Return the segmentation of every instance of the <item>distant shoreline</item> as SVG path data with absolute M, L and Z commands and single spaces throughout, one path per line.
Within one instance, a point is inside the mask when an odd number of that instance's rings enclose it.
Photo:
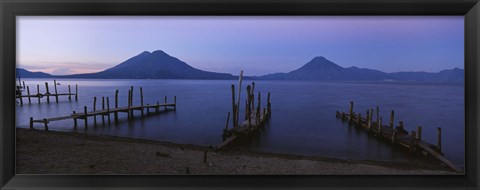
M 259 79 L 245 78 L 244 76 L 243 81 L 257 81 L 255 82 L 264 81 L 290 82 L 308 82 L 313 83 L 311 82 L 322 83 L 333 83 L 366 84 L 382 84 L 403 85 L 426 85 L 449 86 L 465 86 L 465 82 L 419 82 L 397 81 L 333 81 L 311 80 L 277 80 L 263 79 Z M 233 81 L 237 82 L 239 79 L 160 79 L 146 78 L 148 79 L 132 78 L 133 79 L 125 78 L 121 79 L 117 78 L 62 78 L 48 77 L 46 78 L 22 78 L 22 80 L 25 79 L 41 80 L 42 79 L 51 80 L 55 80 L 60 81 L 65 79 L 70 80 L 86 80 L 84 81 L 93 80 L 130 80 L 128 81 L 135 80 L 184 80 L 186 81 L 190 80 L 203 81 Z
M 212 149 L 204 146 L 171 143 L 148 140 L 79 133 L 35 130 L 16 128 L 16 141 L 17 174 L 138 174 L 183 175 L 187 174 L 202 175 L 229 175 L 246 174 L 279 175 L 352 175 L 358 174 L 373 175 L 388 174 L 399 175 L 463 175 L 451 171 L 440 165 L 419 166 L 414 163 L 404 163 L 373 161 L 367 161 L 345 160 L 333 158 L 314 156 L 307 156 L 273 153 L 263 153 L 233 148 L 216 152 Z M 207 150 L 207 161 L 203 163 L 205 150 Z

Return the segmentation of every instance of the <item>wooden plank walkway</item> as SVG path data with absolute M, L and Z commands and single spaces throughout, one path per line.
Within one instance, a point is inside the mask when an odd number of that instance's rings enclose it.
M 33 123 L 43 123 L 45 126 L 45 130 L 48 130 L 48 126 L 47 124 L 53 121 L 57 121 L 71 119 L 83 119 L 85 120 L 89 118 L 87 117 L 103 116 L 107 115 L 108 116 L 113 113 L 124 112 L 129 112 L 133 110 L 137 110 L 144 111 L 142 110 L 151 108 L 156 109 L 156 113 L 161 108 L 173 107 L 174 110 L 176 106 L 176 103 L 169 103 L 167 104 L 158 104 L 142 106 L 126 107 L 115 108 L 103 110 L 90 111 L 86 112 L 74 113 L 67 116 L 56 117 L 40 119 L 35 120 L 32 118 L 30 118 L 30 128 L 33 128 Z M 75 123 L 75 127 L 76 125 L 76 121 L 74 121 Z
M 110 123 L 110 114 L 113 113 L 115 122 L 118 122 L 118 112 L 126 112 L 129 120 L 134 117 L 133 111 L 140 111 L 142 117 L 146 108 L 149 114 L 150 109 L 154 109 L 157 114 L 162 106 L 166 112 L 168 108 L 173 108 L 173 110 L 176 110 L 176 96 L 174 96 L 174 103 L 167 103 L 167 96 L 165 96 L 163 104 L 160 104 L 158 100 L 155 104 L 148 104 L 144 105 L 143 96 L 143 90 L 140 86 L 140 106 L 133 106 L 133 85 L 128 92 L 127 106 L 123 107 L 118 107 L 118 90 L 115 91 L 115 97 L 114 108 L 110 108 L 109 97 L 102 97 L 102 101 L 101 103 L 102 109 L 98 110 L 96 109 L 97 103 L 97 97 L 94 97 L 93 104 L 93 110 L 89 111 L 85 105 L 83 112 L 77 112 L 73 111 L 73 113 L 69 115 L 65 116 L 46 118 L 34 120 L 31 116 L 30 119 L 30 128 L 34 129 L 33 128 L 33 123 L 43 123 L 46 131 L 48 128 L 48 123 L 52 121 L 57 121 L 62 120 L 73 119 L 74 123 L 74 127 L 77 127 L 77 119 L 83 119 L 85 123 L 85 129 L 88 125 L 88 118 L 93 117 L 95 124 L 98 115 L 102 117 L 102 123 L 106 122 L 105 121 L 105 115 Z
M 71 101 L 73 95 L 75 97 L 75 101 L 78 101 L 78 85 L 75 85 L 75 93 L 73 93 L 72 94 L 70 85 L 68 85 L 68 93 L 58 93 L 56 80 L 54 80 L 54 93 L 50 93 L 49 88 L 48 82 L 45 82 L 45 86 L 46 92 L 44 93 L 40 93 L 40 88 L 38 84 L 37 87 L 37 92 L 36 94 L 32 94 L 31 95 L 29 86 L 26 86 L 27 94 L 22 94 L 22 89 L 21 91 L 20 86 L 17 86 L 16 97 L 16 99 L 18 99 L 20 103 L 20 105 L 23 105 L 24 98 L 28 98 L 28 103 L 31 104 L 32 102 L 31 98 L 37 98 L 39 104 L 41 103 L 40 99 L 46 97 L 48 103 L 50 103 L 50 97 L 55 97 L 56 103 L 60 102 L 59 101 L 59 96 L 68 96 L 68 100 Z M 25 83 L 23 83 L 24 87 L 22 88 L 25 88 Z
M 437 140 L 437 146 L 421 140 L 422 128 L 419 126 L 416 131 L 411 131 L 410 133 L 404 129 L 403 123 L 401 120 L 398 126 L 394 127 L 393 118 L 394 120 L 394 111 L 391 111 L 389 125 L 382 125 L 382 117 L 379 116 L 379 109 L 377 106 L 376 121 L 373 121 L 373 109 L 368 110 L 366 113 L 366 118 L 363 118 L 360 113 L 353 112 L 353 102 L 350 102 L 350 108 L 348 113 L 336 111 L 336 117 L 348 122 L 355 127 L 360 128 L 372 134 L 379 139 L 405 148 L 413 152 L 420 151 L 432 156 L 446 165 L 456 172 L 463 172 L 463 169 L 457 166 L 443 156 L 441 149 L 441 128 L 437 128 L 438 139 Z
M 247 94 L 245 110 L 245 121 L 239 124 L 238 122 L 239 112 L 239 107 L 238 103 L 235 103 L 235 87 L 233 84 L 231 85 L 232 95 L 232 100 L 233 120 L 232 118 L 233 127 L 228 130 L 228 125 L 230 116 L 230 112 L 228 112 L 226 126 L 223 132 L 223 142 L 215 148 L 218 150 L 226 147 L 231 144 L 235 142 L 236 140 L 246 138 L 252 134 L 261 131 L 261 130 L 269 119 L 271 115 L 270 93 L 268 93 L 267 102 L 267 107 L 262 109 L 261 108 L 261 95 L 259 91 L 257 98 L 257 105 L 255 108 L 254 101 L 255 98 L 254 93 L 255 82 L 252 82 L 252 86 L 248 85 L 247 88 Z M 243 72 L 241 72 L 240 76 L 239 85 L 241 85 L 241 83 Z

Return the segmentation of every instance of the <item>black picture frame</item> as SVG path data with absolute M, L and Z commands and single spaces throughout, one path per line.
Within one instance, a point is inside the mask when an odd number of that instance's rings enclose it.
M 479 85 L 480 73 L 479 69 L 480 41 L 480 4 L 478 0 L 227 0 L 109 0 L 103 1 L 77 0 L 0 0 L 0 59 L 0 82 L 2 91 L 0 95 L 0 152 L 0 188 L 5 189 L 26 189 L 30 188 L 47 189 L 59 188 L 64 189 L 109 188 L 154 189 L 222 189 L 226 188 L 273 189 L 281 188 L 344 189 L 356 188 L 361 189 L 379 188 L 416 189 L 432 188 L 439 189 L 479 189 L 479 183 L 479 116 Z M 16 32 L 15 17 L 26 15 L 166 15 L 465 15 L 465 121 L 466 149 L 465 175 L 453 176 L 296 176 L 181 176 L 129 175 L 15 175 L 15 106 L 14 102 L 16 49 Z

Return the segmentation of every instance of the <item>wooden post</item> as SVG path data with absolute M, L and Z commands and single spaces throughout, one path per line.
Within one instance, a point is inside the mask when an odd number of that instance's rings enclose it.
M 422 128 L 423 127 L 419 126 L 417 128 L 417 138 L 420 142 L 421 141 L 422 133 Z
M 115 92 L 115 109 L 119 108 L 118 107 L 118 91 L 119 93 L 118 88 Z M 118 122 L 118 113 L 116 110 L 114 113 L 114 118 L 115 122 Z
M 380 119 L 379 114 L 379 106 L 376 106 L 376 115 L 377 123 L 379 123 L 379 117 Z
M 348 121 L 351 123 L 353 120 L 353 108 L 354 102 L 352 101 L 350 101 L 349 113 L 349 117 Z
M 177 106 L 176 101 L 176 96 L 174 96 L 174 110 L 176 110 L 176 104 Z
M 131 96 L 131 92 L 129 89 L 128 93 L 127 108 L 128 108 L 127 113 L 127 117 L 129 121 L 131 118 L 130 105 L 131 107 L 130 102 Z
M 391 140 L 393 144 L 395 142 L 396 134 L 396 130 L 394 129 L 393 131 Z
M 68 98 L 70 102 L 71 100 L 71 88 L 69 84 L 68 86 L 68 91 L 69 95 Z
M 270 92 L 268 92 L 267 99 L 267 112 L 268 118 L 271 114 L 271 109 L 270 96 Z
M 399 121 L 399 129 L 403 129 L 402 130 L 404 129 L 403 122 L 404 121 Z
M 108 124 L 110 124 L 110 117 L 109 102 L 109 97 L 107 97 L 106 100 L 107 108 L 107 112 Z
M 30 117 L 30 124 L 29 122 L 30 126 L 30 129 L 33 129 L 33 117 Z
M 94 97 L 93 106 L 93 111 L 96 111 L 96 105 L 97 97 Z M 94 125 L 96 125 L 96 115 L 93 115 L 94 121 Z
M 411 131 L 410 138 L 410 148 L 412 151 L 416 143 L 416 133 L 415 131 Z
M 105 110 L 105 97 L 102 96 L 102 111 Z M 102 114 L 102 124 L 106 123 L 105 122 L 105 116 L 106 115 Z
M 76 90 L 75 97 L 75 101 L 78 101 L 78 84 L 76 84 Z
M 236 108 L 237 110 L 235 111 L 236 115 L 235 117 L 237 121 L 236 121 L 237 123 L 236 124 L 238 125 L 239 116 L 240 106 L 240 102 L 241 88 L 243 77 L 243 69 L 240 73 L 239 77 L 238 92 L 237 101 Z
M 378 129 L 378 133 L 381 134 L 382 122 L 382 117 L 379 118 Z
M 251 95 L 253 95 L 254 94 L 255 82 L 252 82 L 252 84 Z
M 24 90 L 26 86 L 25 84 L 25 81 L 22 81 L 23 85 Z
M 250 106 L 251 100 L 250 101 L 251 95 L 251 87 L 249 84 L 247 87 L 247 103 L 246 114 L 247 114 L 246 116 L 248 120 L 248 126 L 250 129 L 251 125 L 251 113 L 250 115 L 251 110 Z
M 27 92 L 29 104 L 31 104 L 31 100 L 30 93 L 29 86 L 25 87 L 27 88 Z
M 247 95 L 247 100 L 245 100 L 245 120 L 249 119 L 248 118 L 248 110 L 249 112 L 248 107 L 248 97 Z
M 130 107 L 134 106 L 133 105 L 133 86 L 131 86 L 130 89 Z M 131 119 L 134 119 L 134 114 L 133 110 L 130 110 Z
M 87 111 L 87 106 L 84 106 L 84 117 L 85 125 L 85 129 L 87 129 L 88 122 Z
M 39 105 L 41 103 L 40 99 L 40 95 L 39 86 L 37 83 L 37 95 Z
M 252 82 L 252 88 L 251 92 L 252 100 L 251 98 L 252 103 L 251 104 L 252 112 L 256 111 L 255 110 L 255 108 L 254 104 L 255 106 L 254 99 L 255 101 L 254 96 L 254 92 L 255 84 L 256 83 Z
M 50 103 L 50 96 L 48 82 L 45 82 L 46 90 L 46 94 L 44 95 L 47 95 L 47 103 Z
M 58 97 L 57 84 L 55 79 L 54 81 L 54 86 L 56 101 L 57 104 L 58 102 Z
M 368 118 L 368 123 L 367 127 L 370 131 L 371 128 L 373 115 L 373 109 L 371 109 L 369 113 L 370 114 Z
M 257 98 L 258 100 L 257 105 L 256 114 L 255 114 L 257 119 L 260 118 L 260 111 L 261 107 L 260 109 L 261 103 L 261 94 L 262 93 L 258 92 L 258 96 Z
M 441 129 L 439 126 L 437 129 L 437 148 L 438 152 L 442 152 L 441 141 Z
M 254 113 L 255 109 L 254 100 L 255 99 L 254 94 L 251 94 L 250 97 L 250 103 L 249 101 L 250 106 L 249 106 L 251 110 L 250 109 L 250 113 Z
M 361 115 L 362 114 L 358 113 L 357 118 L 357 122 L 356 123 L 358 126 L 359 128 L 361 125 Z
M 47 130 L 48 132 L 48 122 L 46 118 L 44 118 L 43 120 L 44 122 L 46 132 Z
M 143 105 L 144 107 L 143 94 L 143 90 L 141 86 L 140 89 L 140 94 L 141 108 L 142 106 L 141 112 L 142 118 L 144 115 L 144 110 Z
M 17 89 L 20 101 L 20 104 L 23 105 L 23 100 L 21 90 L 19 85 L 17 88 Z
M 73 113 L 74 117 L 73 115 L 74 124 L 74 128 L 78 127 L 77 126 L 77 117 L 75 116 L 76 112 L 74 110 Z
M 390 128 L 393 128 L 394 126 L 394 110 L 392 110 L 390 116 L 390 123 L 389 121 Z
M 267 118 L 266 112 L 266 108 L 263 108 L 263 121 L 266 121 L 266 116 Z
M 165 96 L 164 99 L 164 109 L 167 110 L 167 105 L 166 107 L 167 101 L 167 96 Z
M 228 129 L 228 125 L 230 116 L 230 112 L 228 112 L 226 126 L 225 127 L 225 131 L 229 130 Z
M 235 126 L 237 125 L 236 116 L 237 115 L 236 112 L 235 96 L 235 93 L 234 84 L 231 85 L 232 99 L 232 115 L 233 113 L 232 118 L 232 125 Z

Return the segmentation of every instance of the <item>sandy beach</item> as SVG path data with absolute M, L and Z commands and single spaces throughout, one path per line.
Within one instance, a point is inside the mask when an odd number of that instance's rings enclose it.
M 194 145 L 186 145 L 139 139 L 64 132 L 23 129 L 16 128 L 16 161 L 17 174 L 144 174 L 167 175 L 240 175 L 244 174 L 271 175 L 381 175 L 389 174 L 398 175 L 460 175 L 439 164 L 433 164 L 428 166 L 411 164 L 371 161 L 358 161 L 329 158 L 270 153 L 262 153 L 245 150 L 240 150 L 233 148 L 217 151 L 212 148 Z M 204 163 L 204 154 L 207 149 L 207 159 Z

